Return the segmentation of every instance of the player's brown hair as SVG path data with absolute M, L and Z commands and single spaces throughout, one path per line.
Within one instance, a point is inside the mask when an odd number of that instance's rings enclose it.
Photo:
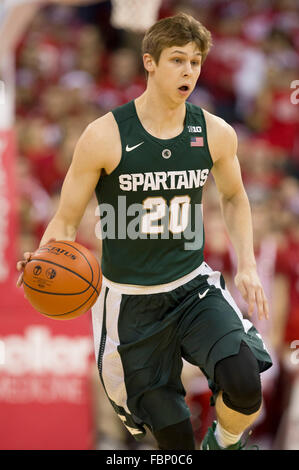
M 149 53 L 153 58 L 157 65 L 158 63 L 163 49 L 174 46 L 183 46 L 190 42 L 195 42 L 202 54 L 202 63 L 204 62 L 212 44 L 211 33 L 198 21 L 190 15 L 184 13 L 180 13 L 174 16 L 161 19 L 151 26 L 147 31 L 143 39 L 142 46 L 142 54 Z

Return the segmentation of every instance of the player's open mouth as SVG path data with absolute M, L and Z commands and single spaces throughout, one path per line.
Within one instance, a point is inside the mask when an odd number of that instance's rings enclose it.
M 189 87 L 188 85 L 184 85 L 180 87 L 179 86 L 179 91 L 184 94 L 188 93 L 189 91 Z

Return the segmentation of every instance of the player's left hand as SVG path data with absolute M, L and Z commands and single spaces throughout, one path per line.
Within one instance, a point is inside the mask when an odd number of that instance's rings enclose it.
M 248 314 L 251 318 L 256 306 L 259 320 L 263 318 L 269 319 L 269 308 L 267 299 L 260 280 L 258 275 L 256 269 L 252 268 L 237 272 L 234 281 L 236 286 L 241 293 L 244 299 L 248 304 Z

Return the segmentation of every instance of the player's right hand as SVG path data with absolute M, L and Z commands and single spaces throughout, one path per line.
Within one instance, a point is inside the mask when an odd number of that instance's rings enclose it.
M 33 252 L 25 252 L 23 256 L 24 256 L 23 260 L 17 262 L 17 263 L 16 267 L 18 271 L 21 271 L 21 273 L 17 281 L 16 285 L 17 287 L 21 287 L 23 280 L 24 270 L 26 265 L 30 260 L 33 254 Z
M 34 252 L 25 252 L 23 256 L 25 257 L 22 260 L 18 261 L 16 267 L 18 271 L 21 271 L 21 273 L 17 281 L 16 286 L 17 287 L 21 287 L 21 286 L 23 283 L 24 270 L 26 265 L 30 260 Z M 56 240 L 55 238 L 50 238 L 48 242 L 46 244 Z

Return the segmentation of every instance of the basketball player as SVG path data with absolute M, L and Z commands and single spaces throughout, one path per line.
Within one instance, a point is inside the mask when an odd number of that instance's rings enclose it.
M 92 313 L 96 357 L 103 386 L 117 414 L 136 439 L 143 438 L 147 427 L 156 438 L 158 449 L 195 449 L 189 410 L 184 399 L 185 391 L 181 382 L 182 358 L 199 367 L 207 378 L 212 391 L 217 418 L 203 440 L 202 449 L 242 449 L 241 435 L 259 416 L 262 401 L 260 373 L 270 367 L 272 362 L 260 336 L 249 320 L 245 320 L 226 288 L 222 274 L 208 266 L 203 259 L 204 236 L 201 220 L 202 190 L 210 171 L 215 179 L 225 222 L 238 259 L 238 271 L 234 281 L 248 305 L 248 315 L 252 315 L 256 306 L 259 319 L 268 318 L 267 301 L 257 273 L 254 254 L 250 206 L 243 186 L 237 155 L 237 139 L 234 130 L 223 120 L 186 101 L 195 86 L 211 43 L 210 33 L 195 19 L 184 13 L 156 22 L 147 32 L 143 41 L 143 61 L 147 76 L 147 89 L 141 96 L 91 123 L 80 138 L 62 188 L 60 203 L 41 240 L 41 246 L 50 239 L 75 240 L 77 228 L 87 205 L 94 191 L 103 210 L 102 228 L 103 246 L 102 261 L 103 287 Z M 22 271 L 30 253 L 17 266 Z M 22 283 L 22 273 L 17 284 Z

